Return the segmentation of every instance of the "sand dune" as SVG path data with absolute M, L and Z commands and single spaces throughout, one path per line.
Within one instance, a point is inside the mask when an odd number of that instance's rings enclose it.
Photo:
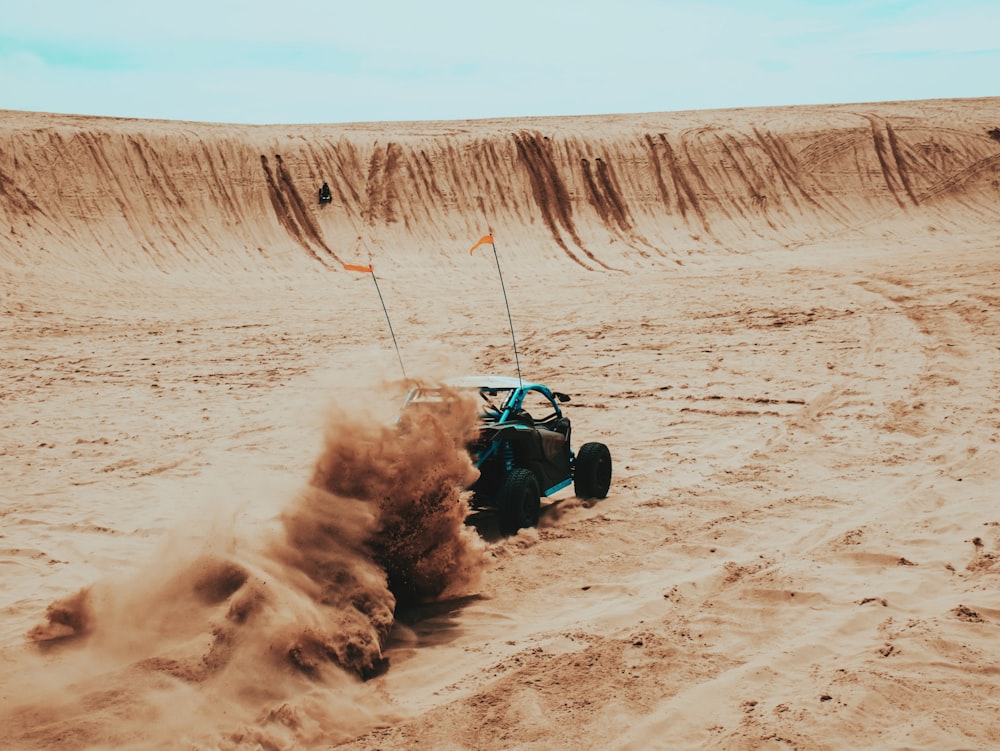
M 741 252 L 800 244 L 860 231 L 915 210 L 948 226 L 992 223 L 1000 164 L 996 139 L 987 135 L 997 122 L 997 99 L 586 118 L 326 126 L 245 127 L 4 113 L 0 145 L 0 210 L 11 235 L 3 250 L 6 266 L 32 265 L 41 253 L 70 266 L 180 270 L 192 268 L 332 267 L 360 252 L 422 262 L 493 227 L 516 260 L 565 261 L 596 270 L 664 264 L 712 251 Z M 330 181 L 334 202 L 320 210 L 314 197 L 322 181 Z
M 995 646 L 999 631 L 1000 351 L 1000 98 L 588 117 L 428 123 L 243 126 L 0 112 L 0 283 L 4 291 L 0 443 L 0 748 L 341 748 L 988 749 L 1000 744 Z M 371 277 L 341 271 L 342 262 L 373 262 L 408 374 L 429 380 L 471 372 L 514 372 L 507 321 L 491 251 L 467 251 L 489 229 L 498 240 L 524 374 L 570 392 L 575 444 L 597 439 L 611 446 L 616 476 L 608 499 L 584 504 L 565 491 L 544 507 L 540 527 L 502 539 L 487 519 L 461 525 L 463 410 L 413 443 L 389 441 L 400 370 Z M 315 193 L 325 179 L 335 198 L 321 208 Z M 404 580 L 412 603 L 392 613 Z M 391 545 L 376 532 L 396 520 Z

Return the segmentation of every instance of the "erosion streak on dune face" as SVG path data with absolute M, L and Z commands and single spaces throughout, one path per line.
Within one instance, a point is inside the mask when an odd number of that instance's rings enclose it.
M 631 220 L 614 184 L 612 175 L 609 168 L 602 158 L 595 158 L 596 176 L 588 160 L 584 158 L 581 162 L 584 176 L 592 204 L 605 223 L 613 221 L 616 226 L 622 230 L 627 231 L 631 228 Z
M 394 203 L 394 192 L 391 181 L 393 174 L 396 160 L 394 156 L 395 148 L 391 142 L 382 149 L 377 143 L 369 160 L 367 179 L 367 187 L 365 192 L 367 204 L 364 215 L 368 224 L 373 227 L 380 221 L 390 225 L 397 221 Z
M 553 238 L 572 260 L 587 268 L 568 248 L 560 230 L 561 226 L 579 246 L 579 238 L 573 225 L 572 210 L 565 185 L 553 165 L 551 157 L 544 148 L 545 141 L 536 134 L 522 133 L 515 139 L 520 157 L 528 172 L 534 197 L 543 219 Z
M 890 158 L 890 152 L 894 158 L 899 147 L 895 151 L 886 148 L 887 134 L 882 132 L 881 128 L 885 125 L 879 122 L 876 117 L 870 117 L 873 143 L 886 185 L 901 208 L 905 208 L 906 204 L 899 194 L 901 183 L 904 188 L 905 183 L 899 170 L 900 166 L 898 160 Z
M 288 198 L 288 204 L 292 210 L 299 227 L 309 240 L 318 245 L 333 256 L 337 263 L 341 262 L 325 243 L 320 229 L 311 213 L 303 200 L 280 155 L 275 155 L 278 176 Z
M 919 202 L 913 192 L 908 173 L 907 161 L 904 157 L 901 150 L 901 145 L 892 126 L 887 122 L 885 126 L 886 130 L 886 135 L 900 180 L 908 196 L 915 206 Z
M 685 218 L 689 207 L 696 213 L 703 229 L 707 232 L 711 231 L 706 215 L 698 201 L 698 197 L 688 180 L 685 172 L 680 166 L 674 149 L 665 134 L 661 134 L 660 138 L 663 145 L 669 170 L 674 183 L 680 212 Z
M 289 199 L 282 191 L 266 156 L 262 154 L 260 158 L 266 178 L 269 196 L 275 213 L 280 223 L 297 242 L 317 261 L 322 264 L 322 260 L 311 247 L 307 239 L 303 235 L 303 230 L 298 223 L 297 213 L 290 204 Z

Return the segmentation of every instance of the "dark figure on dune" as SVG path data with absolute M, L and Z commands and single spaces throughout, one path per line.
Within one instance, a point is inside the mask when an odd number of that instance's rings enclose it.
M 328 183 L 325 181 L 319 191 L 319 201 L 321 205 L 329 203 L 332 201 L 332 197 Z

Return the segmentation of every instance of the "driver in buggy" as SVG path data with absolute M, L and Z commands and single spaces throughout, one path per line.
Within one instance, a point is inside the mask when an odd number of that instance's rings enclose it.
M 328 183 L 325 181 L 319 191 L 319 200 L 320 204 L 324 204 L 332 202 L 332 195 Z

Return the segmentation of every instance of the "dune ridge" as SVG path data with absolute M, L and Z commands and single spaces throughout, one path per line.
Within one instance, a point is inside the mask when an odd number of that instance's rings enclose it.
M 741 252 L 775 244 L 786 247 L 865 230 L 895 216 L 966 225 L 995 221 L 1000 168 L 1000 141 L 990 134 L 1000 122 L 1000 98 L 522 120 L 308 126 L 241 126 L 0 112 L 0 219 L 10 235 L 1 249 L 4 266 L 25 267 L 47 258 L 69 266 L 129 269 L 336 267 L 360 254 L 425 260 L 494 228 L 515 256 L 561 261 L 596 270 L 678 263 L 693 254 Z M 315 196 L 322 182 L 329 181 L 334 202 L 321 208 Z

